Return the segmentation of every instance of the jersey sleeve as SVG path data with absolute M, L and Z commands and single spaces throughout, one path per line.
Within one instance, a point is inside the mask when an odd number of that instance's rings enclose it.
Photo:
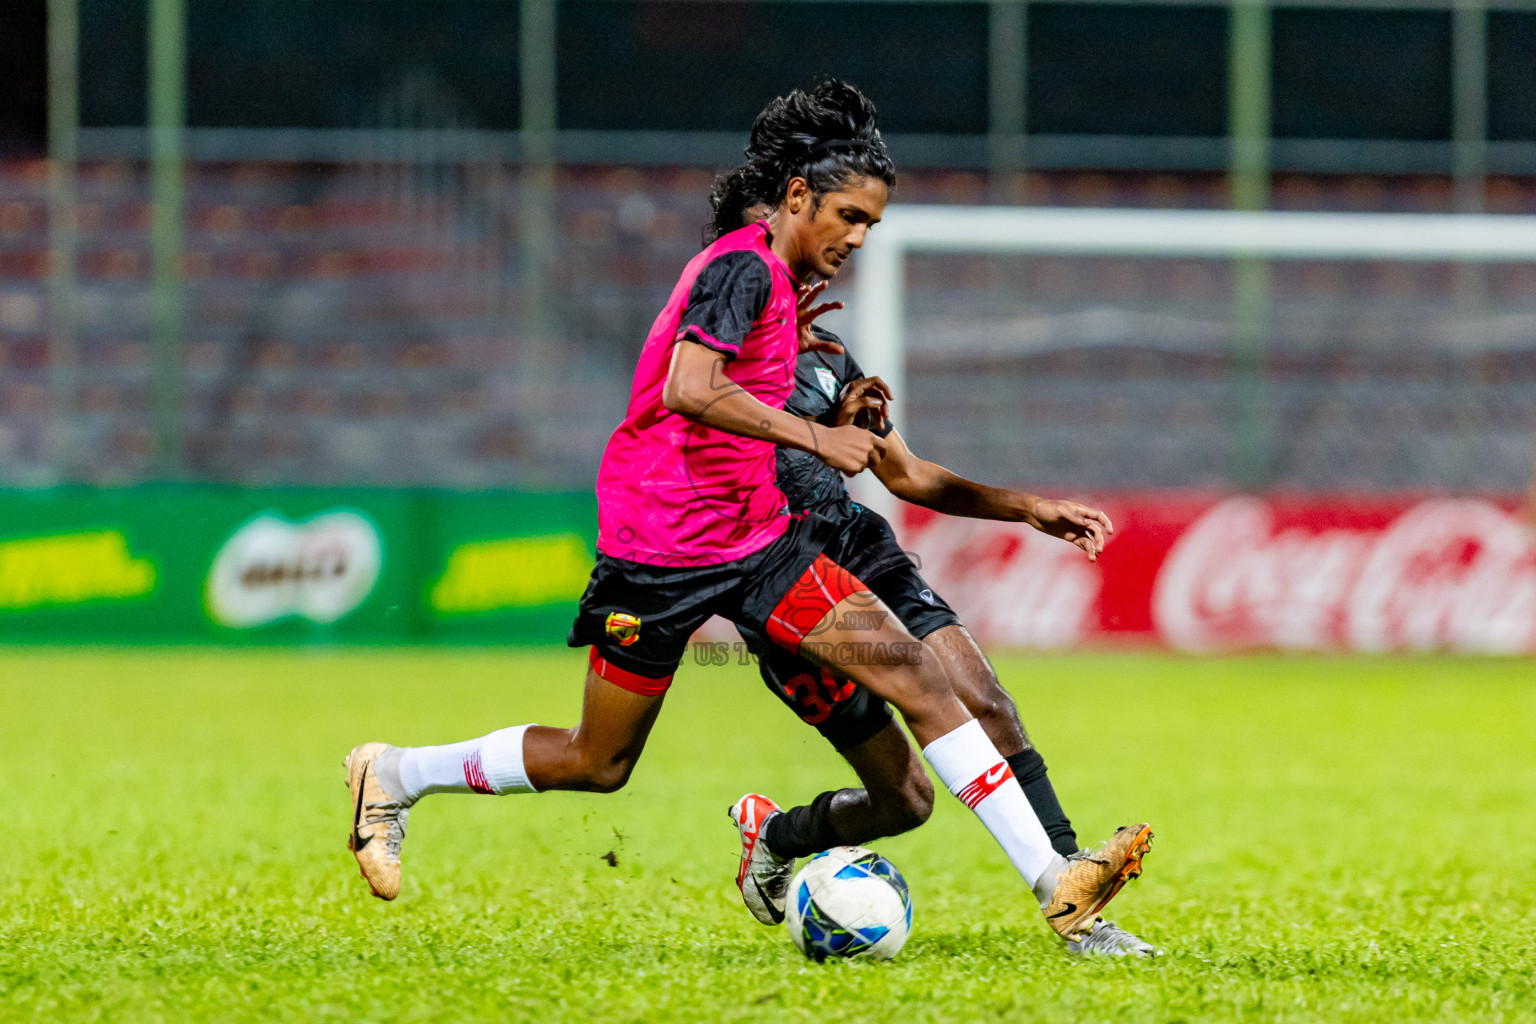
M 849 383 L 867 376 L 851 354 L 846 350 L 839 358 L 843 361 L 838 376 L 839 381 L 838 396 L 840 400 Z M 887 436 L 894 430 L 894 425 L 888 415 L 881 427 L 873 428 L 871 432 L 882 438 Z M 813 325 L 812 329 L 819 337 L 843 345 L 842 340 L 830 331 L 825 331 Z M 835 419 L 836 404 L 828 416 Z
M 864 372 L 851 353 L 846 352 L 846 348 L 842 356 L 843 364 L 840 375 L 841 387 L 845 387 L 850 383 L 865 376 Z M 828 340 L 843 344 L 840 338 L 830 332 L 823 332 Z
M 758 254 L 743 250 L 725 253 L 712 260 L 700 271 L 693 284 L 681 319 L 677 339 L 692 341 L 719 352 L 729 360 L 739 355 L 743 344 L 754 323 L 766 307 L 772 292 L 772 279 L 768 267 Z

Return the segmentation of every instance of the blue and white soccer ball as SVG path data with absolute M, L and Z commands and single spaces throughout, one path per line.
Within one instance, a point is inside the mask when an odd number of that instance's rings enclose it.
M 797 948 L 818 963 L 830 957 L 889 960 L 902 949 L 911 929 L 912 911 L 908 885 L 896 867 L 884 857 L 866 848 L 843 846 L 820 853 L 805 863 L 791 881 L 786 911 L 786 925 Z

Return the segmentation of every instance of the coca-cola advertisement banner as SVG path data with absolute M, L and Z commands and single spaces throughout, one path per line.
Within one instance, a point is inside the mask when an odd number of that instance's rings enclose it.
M 1155 494 L 1095 496 L 1116 526 L 1115 536 L 1096 564 L 1078 549 L 1025 526 L 945 517 L 909 508 L 903 524 L 903 544 L 920 561 L 923 574 L 983 643 L 1008 647 L 1055 648 L 1119 639 L 1142 640 L 1190 651 L 1272 648 L 1326 651 L 1453 651 L 1508 654 L 1536 652 L 1536 535 L 1515 515 L 1516 499 L 1488 496 L 1416 498 L 1331 496 L 1165 495 Z

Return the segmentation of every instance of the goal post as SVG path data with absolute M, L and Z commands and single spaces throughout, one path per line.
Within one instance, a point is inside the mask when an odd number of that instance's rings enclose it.
M 1536 262 L 1536 216 L 1304 212 L 1274 212 L 898 205 L 888 208 L 881 223 L 870 233 L 859 257 L 852 312 L 857 356 L 868 372 L 881 375 L 892 387 L 896 418 L 906 393 L 906 267 L 909 254 L 943 254 L 1206 258 L 1254 262 L 1292 260 L 1505 263 Z M 896 505 L 880 486 L 859 479 L 858 493 L 872 507 L 888 515 Z M 1234 311 L 1237 317 L 1263 315 L 1262 301 L 1255 312 Z

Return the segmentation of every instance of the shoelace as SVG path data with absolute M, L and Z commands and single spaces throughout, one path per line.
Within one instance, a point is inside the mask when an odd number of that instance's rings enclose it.
M 365 814 L 365 820 L 369 825 L 387 821 L 388 829 L 385 838 L 386 853 L 393 858 L 398 859 L 408 821 L 409 807 L 401 801 L 384 801 L 365 804 L 365 810 L 372 813 Z
M 1074 853 L 1067 855 L 1065 859 L 1069 861 L 1077 860 L 1090 862 L 1103 865 L 1109 862 L 1096 856 L 1107 848 L 1107 842 L 1101 842 L 1095 847 L 1081 849 Z

